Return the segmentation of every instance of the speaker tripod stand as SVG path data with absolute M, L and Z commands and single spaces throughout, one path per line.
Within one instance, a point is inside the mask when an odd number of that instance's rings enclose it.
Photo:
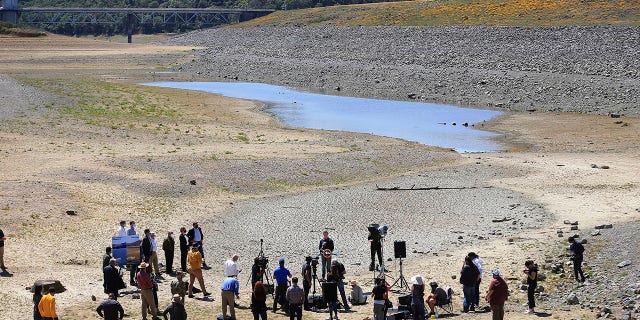
M 398 291 L 410 291 L 410 289 L 405 277 L 404 278 L 403 271 L 403 263 L 402 258 L 399 258 L 399 264 L 400 266 L 399 271 L 400 275 L 399 276 L 396 280 L 391 286 L 391 288 L 396 287 L 394 286 L 398 285 Z

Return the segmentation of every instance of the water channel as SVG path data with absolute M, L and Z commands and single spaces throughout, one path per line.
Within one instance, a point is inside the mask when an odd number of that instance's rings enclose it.
M 221 82 L 152 82 L 144 85 L 201 91 L 232 97 L 259 101 L 265 103 L 264 111 L 273 115 L 288 126 L 306 128 L 357 132 L 397 138 L 429 145 L 453 149 L 460 153 L 471 152 L 491 152 L 504 150 L 504 147 L 493 140 L 498 134 L 490 132 L 474 129 L 472 123 L 477 125 L 503 113 L 497 111 L 463 108 L 438 104 L 403 101 L 382 100 L 329 95 L 299 91 L 279 86 L 257 83 Z

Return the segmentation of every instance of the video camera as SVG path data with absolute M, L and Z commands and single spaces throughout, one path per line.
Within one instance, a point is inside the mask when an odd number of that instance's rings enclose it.
M 373 223 L 367 227 L 368 230 L 374 238 L 383 238 L 387 235 L 388 227 L 386 226 L 380 226 L 379 224 Z
M 317 255 L 316 257 L 311 259 L 311 265 L 314 269 L 315 268 L 318 266 L 319 262 L 319 258 Z

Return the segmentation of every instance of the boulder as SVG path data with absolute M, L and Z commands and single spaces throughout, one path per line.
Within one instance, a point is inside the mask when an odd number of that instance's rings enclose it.
M 571 293 L 567 296 L 566 300 L 567 304 L 571 305 L 575 305 L 579 304 L 579 300 L 577 296 L 573 293 Z
M 626 260 L 624 261 L 623 261 L 618 264 L 617 265 L 618 268 L 621 268 L 631 265 L 631 261 L 627 260 Z
M 53 287 L 55 289 L 55 293 L 58 294 L 66 291 L 66 289 L 61 283 L 59 280 L 38 280 L 36 281 L 35 281 L 33 286 L 27 288 L 32 292 L 33 292 L 33 288 L 35 288 L 35 286 L 42 286 L 43 290 L 43 293 L 47 293 L 49 289 L 49 288 Z

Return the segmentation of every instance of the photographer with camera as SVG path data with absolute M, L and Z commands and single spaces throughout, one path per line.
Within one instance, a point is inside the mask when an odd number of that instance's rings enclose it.
M 254 260 L 254 263 L 251 270 L 251 287 L 254 288 L 256 283 L 256 282 L 260 281 L 262 282 L 263 281 L 264 269 L 262 266 L 260 257 L 256 257 Z
M 350 307 L 347 300 L 344 288 L 344 274 L 346 274 L 344 265 L 337 260 L 332 260 L 330 272 L 327 278 L 328 281 L 332 281 L 336 282 L 338 290 L 340 293 L 345 311 L 349 311 Z
M 383 265 L 382 250 L 382 238 L 379 230 L 378 229 L 378 225 L 372 223 L 368 228 L 369 233 L 368 236 L 368 241 L 370 242 L 371 260 L 370 264 L 369 271 L 375 271 L 375 257 L 377 253 L 379 265 L 381 266 Z
M 308 299 L 309 294 L 313 280 L 312 275 L 312 267 L 311 263 L 313 259 L 308 255 L 305 259 L 305 264 L 303 264 L 302 271 L 303 287 L 305 299 L 304 300 L 304 310 L 310 310 L 311 308 Z

